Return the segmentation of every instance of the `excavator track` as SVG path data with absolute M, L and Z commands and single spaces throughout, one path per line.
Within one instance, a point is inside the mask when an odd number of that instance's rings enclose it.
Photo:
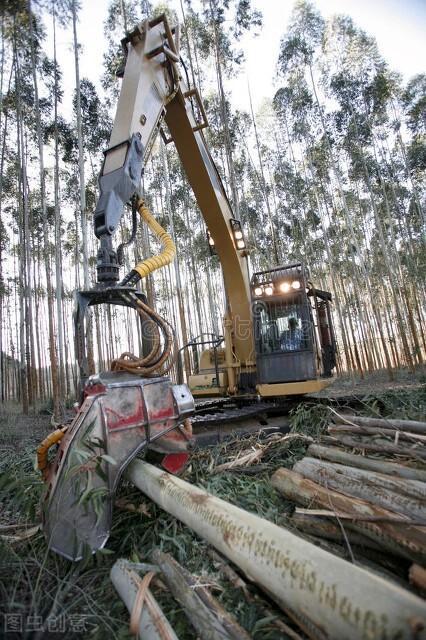
M 362 399 L 355 395 L 333 397 L 319 398 L 312 396 L 296 396 L 267 400 L 259 400 L 259 396 L 248 396 L 236 398 L 215 398 L 196 401 L 195 413 L 191 419 L 193 431 L 198 446 L 203 446 L 216 443 L 232 436 L 240 436 L 258 432 L 274 432 L 278 431 L 285 433 L 289 431 L 289 412 L 301 403 L 312 403 L 325 404 L 338 408 L 345 407 L 355 409 L 362 405 Z
M 231 403 L 220 406 L 212 406 L 207 409 L 203 408 L 199 414 L 197 406 L 195 415 L 192 419 L 193 426 L 207 426 L 220 424 L 222 422 L 238 422 L 247 418 L 267 413 L 278 407 L 276 403 L 262 402 L 254 402 L 251 404 L 242 406 L 235 403 Z
M 289 402 L 288 400 L 260 401 L 256 395 L 242 398 L 211 399 L 197 402 L 195 414 L 191 419 L 194 435 L 198 446 L 204 446 L 217 443 L 232 436 L 241 436 L 262 431 L 267 432 L 274 432 L 278 431 L 285 432 L 289 430 L 288 414 L 291 408 L 296 405 L 297 401 Z

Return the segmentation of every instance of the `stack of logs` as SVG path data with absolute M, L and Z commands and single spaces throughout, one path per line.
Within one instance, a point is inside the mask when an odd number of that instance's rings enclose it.
M 281 468 L 272 476 L 272 483 L 280 493 L 298 505 L 291 519 L 292 524 L 305 535 L 337 554 L 345 555 L 369 568 L 377 569 L 385 575 L 404 581 L 408 578 L 413 588 L 424 594 L 426 590 L 426 429 L 426 423 L 406 420 L 391 420 L 334 414 L 334 423 L 330 424 L 320 444 L 310 445 L 304 458 L 295 464 L 292 470 Z M 344 549 L 335 543 L 343 543 Z

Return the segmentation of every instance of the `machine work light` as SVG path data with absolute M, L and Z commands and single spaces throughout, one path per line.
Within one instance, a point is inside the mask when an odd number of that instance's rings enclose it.
M 298 280 L 294 280 L 292 283 L 292 288 L 297 290 L 300 289 L 301 285 L 300 281 Z
M 241 222 L 239 220 L 230 218 L 230 223 L 233 237 L 237 249 L 241 251 L 246 249 L 246 245 L 244 237 L 241 226 Z
M 265 294 L 269 296 L 273 295 L 273 288 L 272 284 L 270 284 L 265 287 Z
M 254 292 L 255 296 L 261 296 L 263 293 L 263 287 L 259 286 L 257 287 L 255 287 Z
M 288 282 L 283 282 L 280 284 L 280 288 L 281 292 L 286 293 L 288 293 L 290 289 L 290 283 Z

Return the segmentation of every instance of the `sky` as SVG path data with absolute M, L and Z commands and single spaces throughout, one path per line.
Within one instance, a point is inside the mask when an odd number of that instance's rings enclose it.
M 337 13 L 348 14 L 362 28 L 377 39 L 379 49 L 393 70 L 400 72 L 405 80 L 418 73 L 426 72 L 426 0 L 316 0 L 316 6 L 325 18 Z M 247 85 L 249 81 L 254 108 L 257 109 L 265 98 L 272 98 L 274 94 L 274 79 L 281 37 L 285 33 L 293 5 L 293 0 L 252 0 L 254 5 L 263 12 L 263 27 L 259 37 L 245 36 L 239 45 L 245 53 L 245 60 L 238 78 L 226 83 L 226 89 L 231 90 L 234 107 L 249 110 Z M 108 0 L 81 0 L 82 9 L 79 16 L 78 39 L 82 46 L 80 65 L 80 77 L 87 77 L 98 85 L 102 70 L 102 58 L 106 45 L 103 29 L 103 23 L 107 12 Z M 71 115 L 71 98 L 75 81 L 74 74 L 71 29 L 66 32 L 60 30 L 58 34 L 58 58 L 64 73 L 65 94 L 63 104 L 64 114 Z M 169 0 L 170 4 L 181 16 L 179 0 Z M 50 36 L 49 49 L 53 50 L 53 44 Z

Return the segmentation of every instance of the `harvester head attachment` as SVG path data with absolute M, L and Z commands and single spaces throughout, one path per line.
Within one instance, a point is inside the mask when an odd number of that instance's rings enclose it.
M 80 560 L 87 551 L 94 552 L 104 546 L 110 534 L 113 501 L 119 480 L 130 461 L 143 449 L 150 449 L 166 454 L 179 454 L 181 460 L 191 441 L 188 418 L 194 410 L 194 401 L 186 385 L 173 385 L 167 377 L 155 378 L 142 378 L 126 373 L 103 373 L 89 378 L 84 389 L 84 399 L 77 414 L 62 438 L 55 459 L 45 468 L 44 475 L 47 485 L 47 491 L 43 506 L 43 524 L 49 547 L 70 560 Z

